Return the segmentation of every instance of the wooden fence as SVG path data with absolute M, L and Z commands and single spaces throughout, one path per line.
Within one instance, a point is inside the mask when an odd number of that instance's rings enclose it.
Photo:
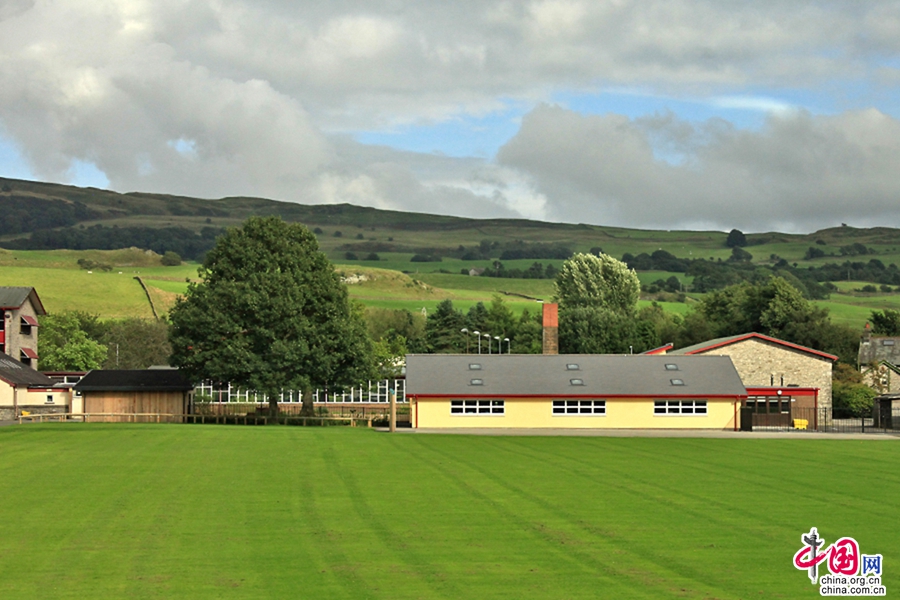
M 18 420 L 20 424 L 27 422 L 105 422 L 128 423 L 181 423 L 214 424 L 265 425 L 271 424 L 296 425 L 304 426 L 315 425 L 322 426 L 344 424 L 354 427 L 361 425 L 372 428 L 373 417 L 365 418 L 326 416 L 303 417 L 286 415 L 272 418 L 264 415 L 184 414 L 162 413 L 55 413 L 45 414 L 21 415 Z

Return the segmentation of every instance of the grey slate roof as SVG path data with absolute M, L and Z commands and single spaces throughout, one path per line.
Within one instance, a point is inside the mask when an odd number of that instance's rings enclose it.
M 0 353 L 0 378 L 16 386 L 37 387 L 51 387 L 55 385 L 55 382 L 45 375 L 39 372 L 19 361 L 5 354 Z
M 835 361 L 839 357 L 818 350 L 755 332 L 748 333 L 718 338 L 667 352 L 670 355 L 690 355 L 710 350 L 748 339 L 754 339 L 788 348 L 809 354 L 826 360 Z
M 38 315 L 42 315 L 47 314 L 33 287 L 0 287 L 0 309 L 18 309 L 31 295 L 33 304 Z
M 860 365 L 865 365 L 885 361 L 895 365 L 900 364 L 900 337 L 872 337 L 863 337 L 860 342 L 858 359 Z
M 725 356 L 616 355 L 407 355 L 406 395 L 477 396 L 625 396 L 662 397 L 745 396 L 747 392 L 730 358 Z M 666 370 L 667 363 L 677 365 L 678 370 Z M 571 379 L 581 379 L 584 385 L 572 385 Z M 681 379 L 685 385 L 673 385 L 671 379 Z M 472 379 L 482 379 L 483 385 L 472 385 Z M 469 369 L 472 364 L 482 365 L 480 370 Z M 578 366 L 578 370 L 567 370 L 569 364 Z
M 193 386 L 180 371 L 173 369 L 150 369 L 148 370 L 94 370 L 89 372 L 72 388 L 78 391 L 156 391 L 164 392 L 171 391 L 191 391 Z

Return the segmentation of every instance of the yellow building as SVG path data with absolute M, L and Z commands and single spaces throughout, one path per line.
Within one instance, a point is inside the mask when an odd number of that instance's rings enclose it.
M 407 391 L 413 428 L 627 428 L 736 430 L 739 425 L 739 408 L 747 393 L 729 357 L 721 356 L 584 355 L 483 355 L 407 355 Z
M 32 414 L 66 413 L 68 409 L 70 394 L 68 389 L 56 386 L 54 381 L 27 365 L 9 356 L 0 354 L 0 420 L 9 420 L 16 419 L 25 412 Z

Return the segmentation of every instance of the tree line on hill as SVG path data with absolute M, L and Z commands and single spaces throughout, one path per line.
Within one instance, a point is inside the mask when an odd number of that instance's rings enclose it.
M 5 235 L 23 233 L 43 229 L 71 226 L 81 221 L 97 218 L 100 215 L 80 202 L 66 202 L 62 200 L 37 198 L 30 196 L 14 194 L 0 196 L 0 213 L 3 217 L 0 221 L 0 235 Z
M 61 249 L 84 250 L 113 250 L 132 247 L 151 250 L 163 256 L 166 252 L 173 252 L 184 258 L 191 260 L 198 260 L 215 245 L 216 238 L 222 234 L 223 228 L 203 227 L 198 233 L 182 227 L 169 227 L 157 228 L 141 226 L 117 227 L 106 227 L 98 224 L 88 227 L 66 227 L 55 230 L 42 229 L 33 232 L 30 238 L 22 238 L 0 242 L 0 247 L 21 250 L 50 250 Z

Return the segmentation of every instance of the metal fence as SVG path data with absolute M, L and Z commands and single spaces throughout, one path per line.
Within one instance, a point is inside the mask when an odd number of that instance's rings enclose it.
M 332 392 L 326 389 L 318 389 L 313 392 L 313 401 L 317 404 L 347 403 L 352 404 L 389 404 L 391 390 L 395 391 L 397 403 L 406 403 L 405 386 L 405 379 L 386 379 L 373 381 L 338 392 Z M 212 399 L 205 403 L 217 404 L 264 404 L 268 402 L 267 397 L 264 393 L 240 389 L 229 384 L 218 384 L 211 382 L 204 382 L 195 388 L 195 398 Z M 281 410 L 290 410 L 290 405 L 302 405 L 302 390 L 283 391 L 279 399 L 279 405 L 288 405 Z
M 900 434 L 900 407 L 894 408 L 892 418 L 858 417 L 838 414 L 834 415 L 830 409 L 818 408 L 802 408 L 792 407 L 787 411 L 780 413 L 759 413 L 745 407 L 741 411 L 741 429 L 745 431 L 797 431 L 839 433 L 893 433 Z

